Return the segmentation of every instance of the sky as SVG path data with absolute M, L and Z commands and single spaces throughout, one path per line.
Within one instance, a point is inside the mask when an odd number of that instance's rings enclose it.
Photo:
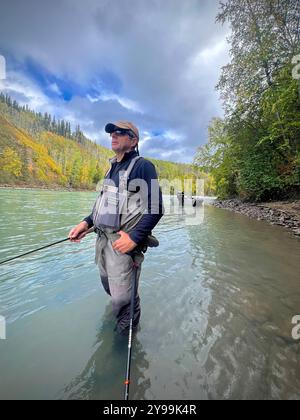
M 192 162 L 198 147 L 208 141 L 207 128 L 211 119 L 223 115 L 219 94 L 215 89 L 222 67 L 229 62 L 228 27 L 214 22 L 220 3 L 216 0 L 28 0 L 1 0 L 0 29 L 0 53 L 6 60 L 6 80 L 0 80 L 0 89 L 36 111 L 47 112 L 71 122 L 74 128 L 77 123 L 88 137 L 106 147 L 110 147 L 110 140 L 104 129 L 105 123 L 120 120 L 132 121 L 140 129 L 140 155 L 177 162 Z

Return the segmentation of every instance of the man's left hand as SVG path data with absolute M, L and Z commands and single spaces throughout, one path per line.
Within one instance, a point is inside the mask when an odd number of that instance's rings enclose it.
M 123 254 L 124 254 L 133 250 L 137 245 L 134 241 L 132 241 L 129 235 L 123 231 L 119 231 L 118 233 L 121 237 L 112 244 L 114 250 L 121 252 Z

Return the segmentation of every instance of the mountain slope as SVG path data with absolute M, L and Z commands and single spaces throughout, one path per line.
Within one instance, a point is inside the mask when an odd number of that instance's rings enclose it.
M 0 158 L 0 179 L 1 183 L 16 184 L 21 184 L 48 185 L 52 184 L 57 185 L 65 185 L 66 179 L 63 175 L 59 167 L 49 155 L 45 146 L 39 144 L 35 141 L 27 134 L 10 123 L 0 115 L 0 145 L 1 149 Z
M 11 186 L 28 186 L 85 189 L 94 189 L 98 182 L 105 174 L 109 166 L 108 159 L 113 156 L 113 152 L 97 144 L 85 137 L 79 128 L 73 133 L 69 129 L 67 137 L 58 134 L 62 126 L 68 126 L 68 122 L 52 124 L 56 119 L 48 114 L 44 117 L 26 108 L 20 106 L 2 93 L 0 104 L 0 184 Z M 205 187 L 206 194 L 214 194 L 214 179 L 193 165 L 150 159 L 155 164 L 160 178 L 169 181 L 176 179 L 182 182 L 186 179 L 204 178 L 206 180 Z M 51 131 L 44 129 L 49 125 L 51 120 Z
M 73 141 L 49 132 L 40 132 L 37 140 L 24 131 L 16 127 L 0 114 L 0 183 L 11 185 L 46 186 L 55 186 L 81 188 L 91 189 L 103 175 L 108 166 L 107 159 L 111 153 L 96 145 L 89 150 Z

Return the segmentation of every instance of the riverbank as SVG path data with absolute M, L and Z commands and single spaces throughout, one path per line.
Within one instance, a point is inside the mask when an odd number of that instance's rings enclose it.
M 6 189 L 27 190 L 37 190 L 35 189 L 43 190 L 67 192 L 93 192 L 96 190 L 94 189 L 84 189 L 68 187 L 57 186 L 53 185 L 49 186 L 41 185 L 16 185 L 0 184 L 0 189 Z
M 279 225 L 291 231 L 296 236 L 300 237 L 300 200 L 292 201 L 265 202 L 259 203 L 249 203 L 236 199 L 232 199 L 228 200 L 217 200 L 212 203 L 213 206 L 236 212 L 257 220 L 264 220 L 273 225 Z

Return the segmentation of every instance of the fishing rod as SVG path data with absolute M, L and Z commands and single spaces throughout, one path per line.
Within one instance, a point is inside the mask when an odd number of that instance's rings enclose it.
M 128 346 L 127 363 L 126 374 L 124 383 L 125 387 L 124 399 L 127 400 L 129 399 L 130 373 L 131 365 L 132 350 L 133 328 L 133 324 L 135 304 L 135 299 L 137 295 L 138 283 L 137 279 L 138 273 L 139 264 L 134 260 L 135 250 L 127 254 L 132 257 L 133 263 L 133 269 L 132 286 L 130 306 L 130 318 L 129 331 Z M 159 246 L 159 242 L 155 236 L 148 235 L 147 242 L 147 247 L 143 252 L 146 252 L 148 246 L 149 248 L 154 248 Z
M 11 258 L 5 260 L 0 262 L 0 265 L 14 260 L 33 253 L 47 248 L 70 240 L 69 236 L 68 238 L 63 239 L 50 244 L 44 246 L 27 252 Z M 92 227 L 85 233 L 88 234 L 94 231 L 94 227 Z
M 0 265 L 7 263 L 14 260 L 28 255 L 47 248 L 64 242 L 70 240 L 70 238 L 65 238 L 63 239 L 50 244 L 44 246 L 27 252 L 11 258 L 5 260 L 0 262 Z M 185 226 L 177 228 L 174 229 L 168 230 L 166 230 L 159 233 L 166 233 L 185 228 Z M 95 229 L 96 228 L 92 227 L 85 233 L 88 234 L 95 231 Z
M 124 399 L 127 400 L 129 399 L 130 374 L 131 365 L 132 347 L 133 322 L 134 314 L 135 298 L 136 294 L 137 276 L 138 264 L 135 262 L 133 262 L 133 276 L 132 289 L 130 307 L 130 320 L 129 331 L 128 348 L 127 363 L 126 374 L 124 383 L 125 387 L 125 390 Z
M 162 234 L 172 232 L 178 230 L 180 230 L 186 228 L 186 224 L 185 226 L 180 227 L 168 230 L 165 230 L 158 233 L 161 233 L 159 234 L 164 233 Z

